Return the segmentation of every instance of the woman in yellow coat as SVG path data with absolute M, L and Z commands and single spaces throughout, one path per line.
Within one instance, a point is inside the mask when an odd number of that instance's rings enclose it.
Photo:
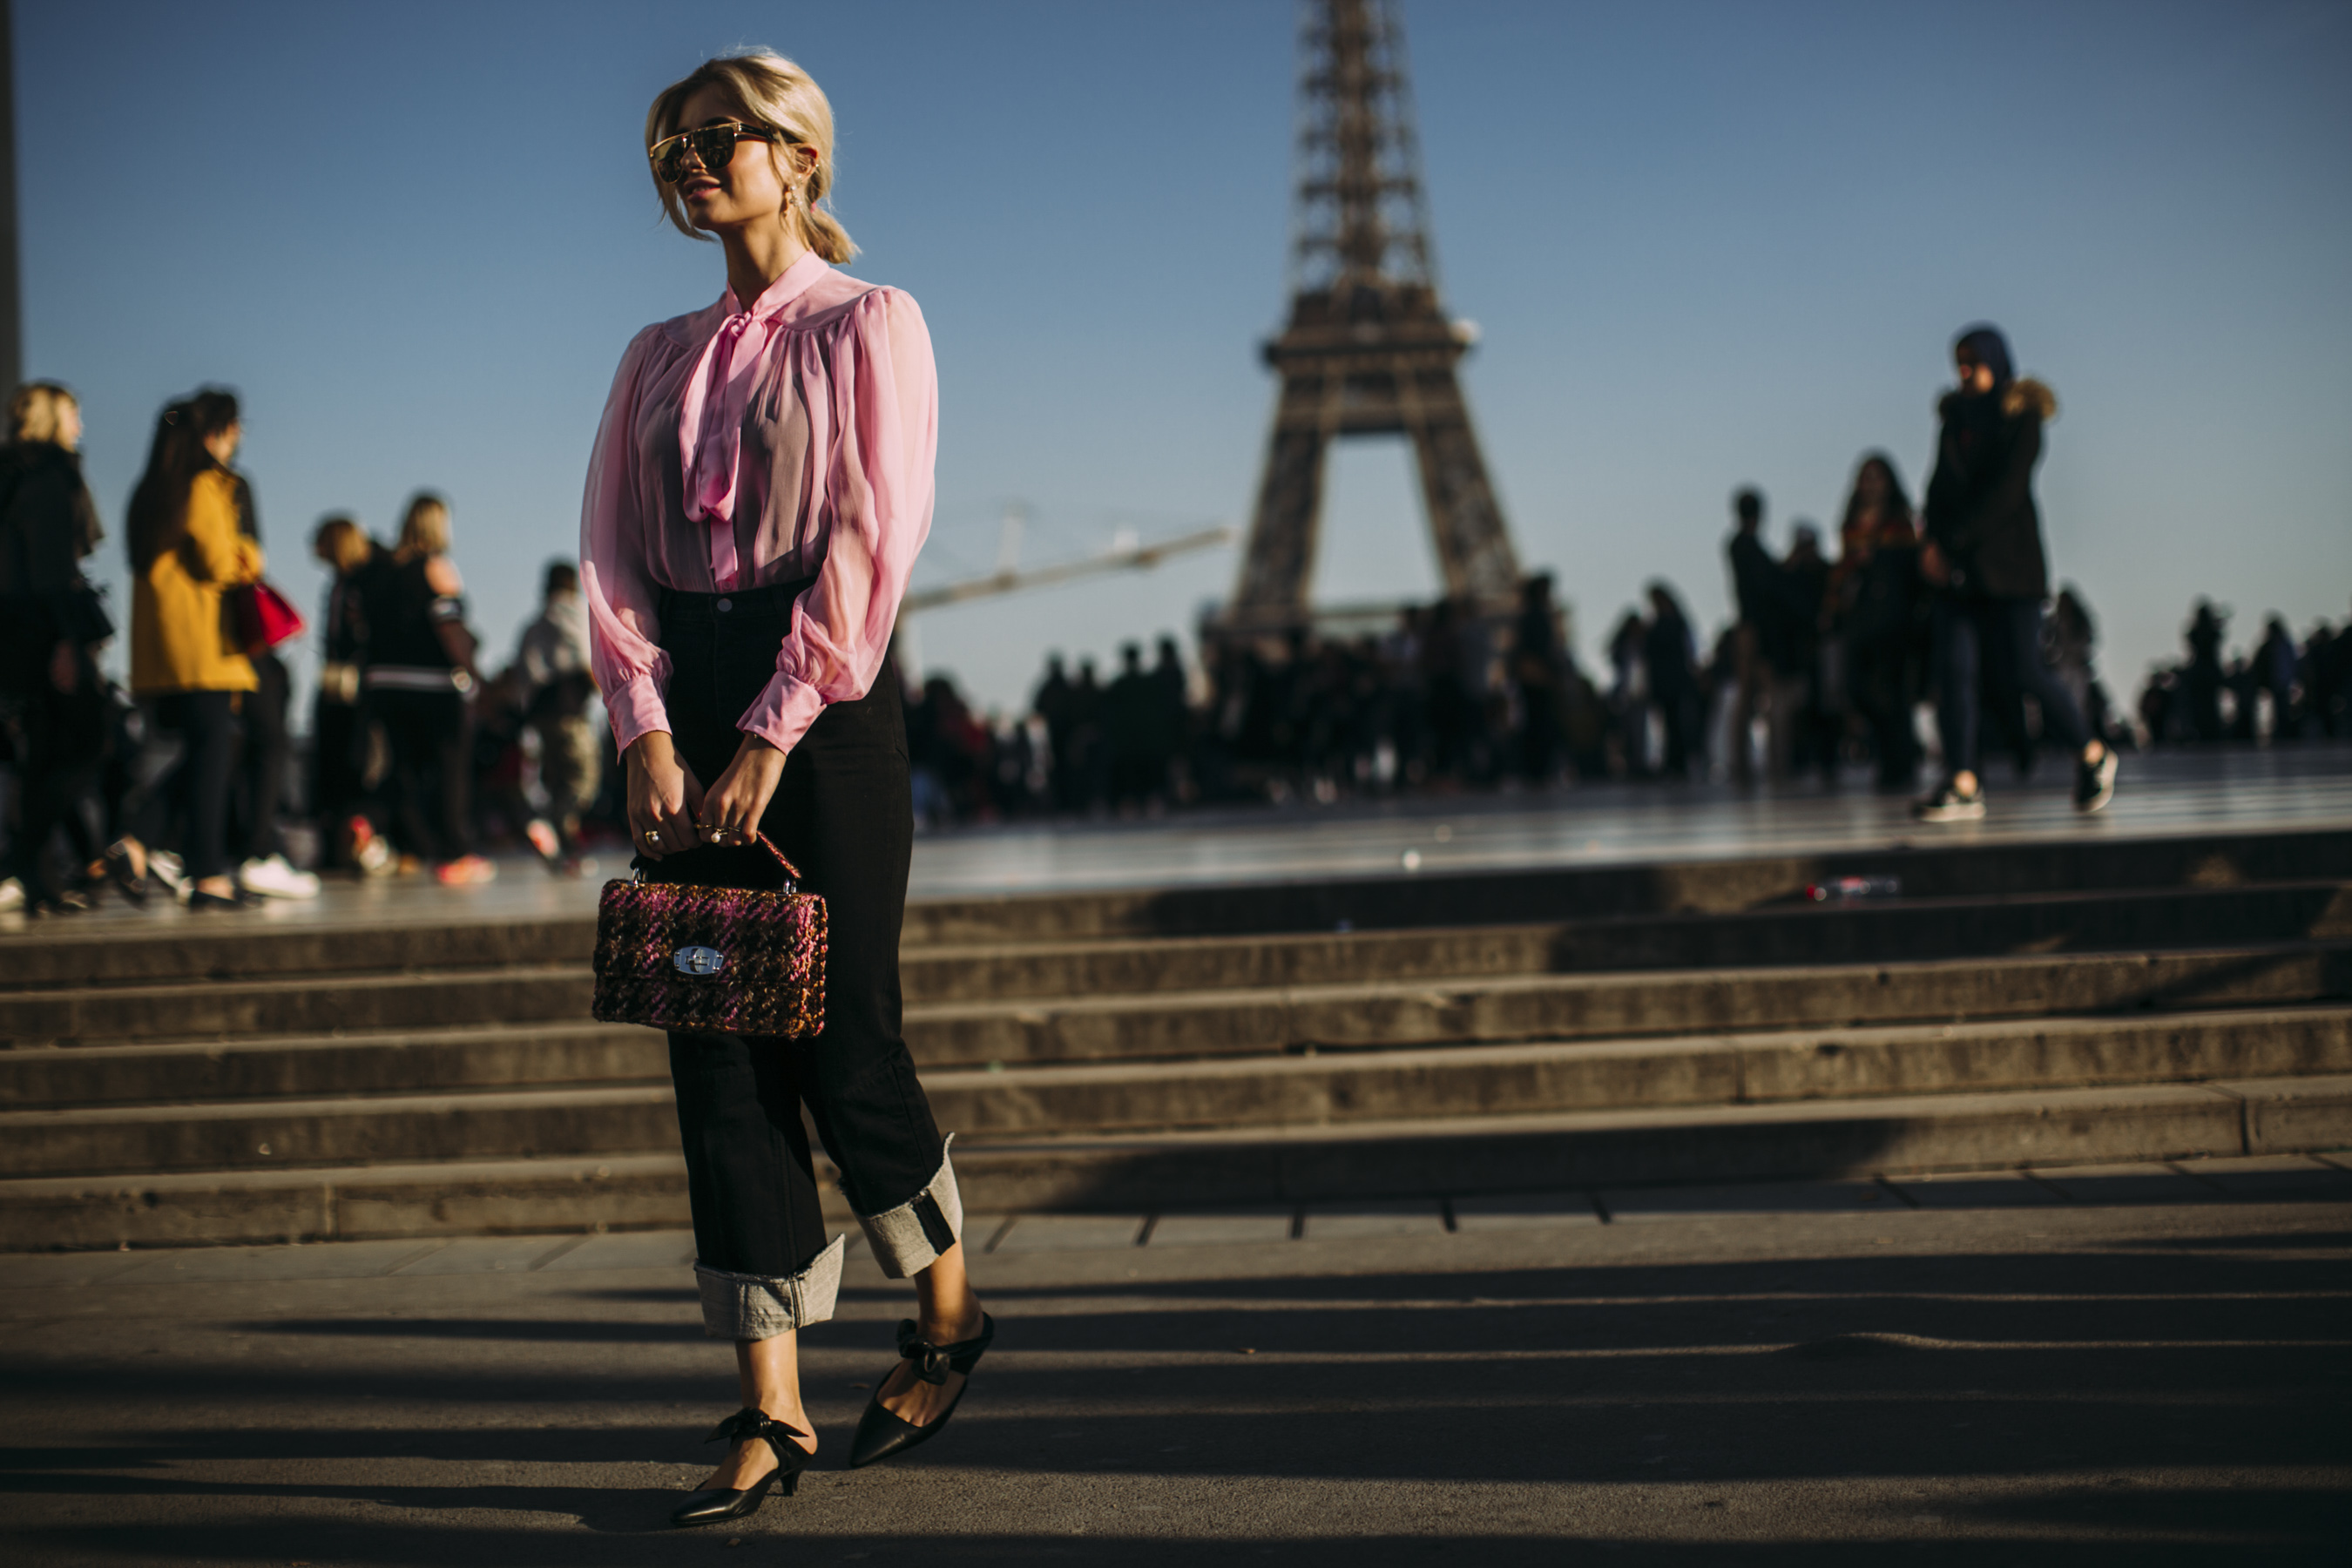
M 257 675 L 244 653 L 228 596 L 233 589 L 258 581 L 262 568 L 260 547 L 239 529 L 234 477 L 227 471 L 242 435 L 236 399 L 226 392 L 209 389 L 168 407 L 160 418 L 146 468 L 131 499 L 128 532 L 132 575 L 131 686 L 155 729 L 176 731 L 184 742 L 181 759 L 151 796 L 150 814 L 159 817 L 175 802 L 185 813 L 182 847 L 191 910 L 236 908 L 246 901 L 231 874 L 226 842 L 230 784 L 237 758 L 237 712 L 243 694 L 257 689 Z M 163 824 L 151 820 L 145 837 L 153 843 Z

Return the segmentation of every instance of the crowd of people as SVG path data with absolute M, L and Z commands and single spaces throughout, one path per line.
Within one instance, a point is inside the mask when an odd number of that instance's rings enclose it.
M 393 542 L 374 541 L 349 514 L 329 515 L 315 527 L 311 548 L 332 575 L 317 631 L 322 660 L 309 746 L 298 753 L 289 711 L 293 684 L 281 650 L 306 629 L 303 616 L 269 584 L 254 488 L 236 466 L 243 428 L 236 395 L 214 387 L 172 401 L 159 416 L 124 523 L 131 583 L 127 686 L 109 676 L 100 655 L 125 628 L 83 569 L 107 535 L 80 470 L 81 409 L 67 387 L 36 382 L 11 398 L 12 438 L 0 463 L 0 756 L 12 781 L 0 849 L 0 905 L 47 917 L 84 911 L 110 893 L 139 905 L 163 895 L 199 911 L 317 896 L 320 875 L 297 861 L 362 874 L 425 873 L 452 887 L 491 880 L 497 866 L 478 848 L 485 826 L 527 842 L 561 873 L 586 871 L 583 822 L 595 799 L 604 759 L 574 566 L 551 566 L 545 603 L 508 669 L 485 680 L 451 550 L 451 509 L 429 491 L 410 500 Z M 301 854 L 289 843 L 289 818 L 309 826 Z
M 943 677 L 929 679 L 910 737 L 920 800 L 935 820 L 988 820 L 1057 813 L 1152 813 L 1176 805 L 1616 780 L 1823 781 L 1865 767 L 1882 790 L 1913 792 L 1932 756 L 1941 766 L 1916 811 L 1926 820 L 1969 820 L 1984 812 L 1980 759 L 1990 739 L 2027 775 L 2047 743 L 2072 757 L 2077 804 L 2095 811 L 2114 789 L 2117 751 L 2179 743 L 2352 735 L 2347 674 L 2352 628 L 2317 627 L 2300 647 L 2276 616 L 2252 655 L 2223 665 L 2220 612 L 2200 605 L 2189 630 L 2189 661 L 2154 674 L 2135 711 L 2118 711 L 2095 669 L 2096 620 L 2080 590 L 2052 585 L 2030 480 L 2056 399 L 2043 384 L 2016 375 L 2000 333 L 1976 327 L 1954 344 L 1960 385 L 1943 400 L 1936 468 L 1918 507 L 1885 452 L 1864 453 L 1853 472 L 1832 558 L 1816 526 L 1799 520 L 1781 555 L 1764 543 L 1765 498 L 1752 487 L 1735 492 L 1727 558 L 1737 617 L 1704 644 L 1676 589 L 1656 581 L 1612 629 L 1598 675 L 1579 665 L 1549 575 L 1528 578 L 1515 613 L 1446 601 L 1402 609 L 1392 626 L 1370 635 L 1221 639 L 1204 628 L 1202 669 L 1188 681 L 1169 638 L 1148 672 L 1136 644 L 1122 648 L 1122 675 L 1106 686 L 1085 658 L 1074 680 L 1055 655 L 1024 716 L 980 721 Z
M 1674 585 L 1655 581 L 1611 630 L 1598 672 L 1580 664 L 1549 575 L 1529 576 L 1515 607 L 1435 601 L 1370 632 L 1223 637 L 1209 625 L 1192 667 L 1172 636 L 1121 647 L 1114 673 L 1052 655 L 1024 713 L 981 715 L 940 673 L 908 688 L 905 713 L 919 825 L 1158 813 L 1194 805 L 1606 781 L 1838 782 L 1864 768 L 1883 790 L 1914 792 L 1931 756 L 1942 763 L 1917 811 L 1933 821 L 1981 815 L 1980 754 L 1990 743 L 2028 773 L 2047 743 L 2074 757 L 2078 802 L 2095 810 L 2113 786 L 2118 749 L 2352 736 L 2352 623 L 2296 637 L 2274 614 L 2250 653 L 2229 651 L 2227 612 L 2200 600 L 2184 631 L 2185 658 L 2153 669 L 2134 707 L 2118 710 L 2096 673 L 2097 626 L 2083 594 L 2050 584 L 2029 479 L 2054 398 L 2012 373 L 1997 332 L 1963 336 L 1925 504 L 1915 506 L 1893 458 L 1872 451 L 1855 465 L 1831 554 L 1819 528 L 1798 519 L 1780 554 L 1765 544 L 1766 498 L 1752 487 L 1734 493 L 1726 562 L 1737 617 L 1704 640 Z M 254 489 L 236 465 L 242 426 L 234 395 L 206 388 L 163 409 L 124 521 L 131 586 L 127 687 L 109 679 L 99 655 L 124 629 L 81 568 L 107 536 L 79 470 L 80 409 L 67 388 L 40 382 L 16 391 L 0 475 L 0 758 L 14 784 L 0 818 L 0 906 L 70 914 L 111 893 L 142 903 L 161 889 L 194 910 L 316 896 L 320 872 L 425 875 L 461 887 L 497 874 L 484 849 L 527 846 L 561 875 L 593 869 L 592 841 L 627 836 L 610 735 L 599 715 L 576 566 L 550 563 L 541 605 L 503 669 L 486 675 L 456 565 L 447 501 L 420 491 L 386 542 L 341 512 L 320 520 L 310 542 L 331 580 L 312 634 L 320 662 L 308 748 L 297 744 L 283 647 L 303 620 L 268 584 Z

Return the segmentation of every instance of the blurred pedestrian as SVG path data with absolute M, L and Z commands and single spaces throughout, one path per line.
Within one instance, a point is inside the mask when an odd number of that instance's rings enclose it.
M 320 667 L 315 697 L 312 738 L 311 805 L 320 834 L 321 865 L 373 873 L 390 868 L 391 854 L 369 805 L 371 763 L 380 743 L 362 700 L 362 673 L 367 657 L 365 600 L 368 574 L 382 564 L 387 553 L 351 516 L 336 512 L 322 519 L 312 535 L 313 556 L 331 573 L 320 619 Z
M 2273 743 L 2294 740 L 2300 732 L 2298 656 L 2294 642 L 2283 618 L 2274 613 L 2266 619 L 2264 637 L 2252 657 L 2257 689 L 2268 697 L 2271 713 L 2269 738 Z
M 1704 759 L 1705 706 L 1696 671 L 1695 637 L 1688 618 L 1669 584 L 1654 581 L 1647 589 L 1652 611 L 1642 639 L 1643 668 L 1649 700 L 1659 715 L 1663 735 L 1663 771 L 1671 778 L 1688 779 L 1694 761 Z
M 1918 537 L 1915 513 L 1890 457 L 1881 451 L 1866 454 L 1856 468 L 1842 521 L 1840 555 L 1827 588 L 1824 612 L 1842 644 L 1847 692 L 1870 728 L 1878 788 L 1908 791 L 1916 783 L 1919 749 L 1913 725 L 1913 707 L 1921 681 L 1925 602 L 1918 575 Z
M 1809 768 L 1819 768 L 1826 783 L 1834 784 L 1838 749 L 1830 726 L 1822 670 L 1822 633 L 1830 567 L 1822 553 L 1818 528 L 1801 519 L 1792 524 L 1790 551 L 1781 563 L 1777 587 L 1781 599 L 1780 650 L 1777 657 L 1769 731 L 1769 773 L 1775 783 L 1784 783 Z
M 2221 657 L 2229 613 L 2218 609 L 2209 599 L 2198 600 L 2190 622 L 2183 635 L 2189 657 L 2181 672 L 2182 694 L 2187 706 L 2188 723 L 2196 741 L 2210 744 L 2223 740 L 2226 728 L 2220 700 L 2227 680 Z
M 479 686 L 476 640 L 466 626 L 463 580 L 451 559 L 451 512 L 445 499 L 421 491 L 407 505 L 394 552 L 387 561 L 367 574 L 362 587 L 368 656 L 362 680 L 371 714 L 383 728 L 389 754 L 387 805 L 403 849 L 433 861 L 435 877 L 446 886 L 473 885 L 495 879 L 496 865 L 475 852 L 472 815 L 473 734 L 469 700 Z
M 254 896 L 302 900 L 317 897 L 320 888 L 318 877 L 289 863 L 280 821 L 280 803 L 289 773 L 292 751 L 289 721 L 291 674 L 273 647 L 247 645 L 246 651 L 256 675 L 256 689 L 240 702 L 239 769 L 231 792 L 231 855 L 240 862 L 236 874 L 240 887 Z M 257 505 L 247 476 L 232 470 L 240 531 L 259 550 L 262 544 Z
M 1550 574 L 1533 574 L 1522 583 L 1520 609 L 1514 628 L 1510 666 L 1521 709 L 1519 771 L 1528 784 L 1539 788 L 1551 783 L 1559 769 L 1561 749 L 1564 662 L 1561 635 Z
M 2039 701 L 2044 728 L 2077 753 L 2074 805 L 2085 813 L 2102 809 L 2112 796 L 2116 763 L 2112 751 L 2088 731 L 2075 705 L 2042 659 L 2039 631 L 2042 602 L 2048 595 L 2047 564 L 2032 482 L 2056 398 L 2042 382 L 2015 377 L 2006 340 L 1990 325 L 1964 331 L 1952 350 L 1959 385 L 1942 399 L 1937 464 L 1927 489 L 1922 573 L 1938 590 L 1934 609 L 1938 713 L 1948 779 L 1916 811 L 1924 821 L 1964 820 L 1984 816 L 1978 759 L 1984 689 L 1990 686 L 1999 700 L 2021 689 Z
M 80 467 L 81 412 L 73 394 L 58 384 L 41 381 L 16 389 L 10 403 L 11 443 L 0 458 L 0 695 L 15 710 L 20 741 L 18 832 L 11 847 L 14 872 L 29 914 L 75 913 L 89 907 L 99 889 L 90 868 L 100 862 L 133 901 L 144 901 L 145 847 L 130 835 L 100 850 L 85 806 L 101 777 L 112 732 L 111 701 L 96 657 L 115 629 L 80 565 L 104 536 Z M 69 875 L 52 874 L 51 842 L 62 828 L 74 856 Z
M 665 213 L 680 231 L 721 242 L 728 289 L 715 305 L 640 331 L 623 357 L 593 450 L 583 512 L 583 577 L 597 677 L 627 770 L 632 835 L 651 876 L 705 886 L 732 886 L 781 869 L 739 847 L 762 834 L 797 864 L 803 888 L 827 901 L 823 1031 L 792 1042 L 682 1030 L 668 1036 L 707 1334 L 734 1342 L 741 1408 L 713 1434 L 737 1442 L 715 1475 L 670 1515 L 682 1527 L 747 1516 L 780 1479 L 789 1496 L 816 1444 L 801 1395 L 796 1331 L 833 1316 L 845 1247 L 829 1241 L 803 1108 L 821 1136 L 868 1241 L 859 1265 L 917 1279 L 918 1314 L 898 1331 L 899 1361 L 877 1381 L 847 1456 L 855 1467 L 899 1454 L 943 1428 L 994 1332 L 965 1276 L 956 1176 L 903 1038 L 898 955 L 912 836 L 902 691 L 885 662 L 906 582 L 932 521 L 938 381 L 924 316 L 910 296 L 836 272 L 856 248 L 822 201 L 835 176 L 833 114 L 817 84 L 781 56 L 758 53 L 712 59 L 657 96 L 646 118 L 646 143 Z
M 1730 778 L 1737 784 L 1753 783 L 1752 730 L 1756 720 L 1769 714 L 1785 608 L 1779 569 L 1760 538 L 1766 505 L 1760 490 L 1744 486 L 1732 498 L 1736 531 L 1726 547 L 1738 616 L 1737 626 L 1736 688 L 1731 716 Z
M 226 596 L 232 589 L 259 581 L 264 560 L 259 547 L 240 527 L 233 462 L 242 434 L 237 400 L 226 391 L 207 389 L 166 408 L 158 420 L 147 463 L 131 500 L 128 531 L 133 596 L 131 658 L 132 691 L 152 715 L 152 731 L 178 734 L 182 753 L 149 797 L 142 839 L 156 844 L 167 816 L 175 812 L 183 825 L 179 851 L 189 908 L 197 910 L 233 909 L 251 900 L 234 879 L 227 841 L 230 789 L 237 761 L 237 710 L 258 682 L 234 633 Z
M 601 739 L 587 715 L 594 698 L 585 606 L 580 595 L 577 568 L 568 561 L 556 561 L 546 567 L 541 610 L 520 634 L 518 654 L 525 725 L 537 740 L 539 784 L 544 800 L 543 813 L 528 820 L 525 836 L 550 868 L 567 876 L 580 876 L 593 868 L 583 855 L 580 830 L 583 810 L 594 800 L 601 784 Z

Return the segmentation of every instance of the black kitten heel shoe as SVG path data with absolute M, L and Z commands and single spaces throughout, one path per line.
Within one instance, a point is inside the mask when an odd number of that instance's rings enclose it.
M 968 1387 L 959 1391 L 955 1400 L 929 1425 L 919 1426 L 906 1422 L 881 1405 L 882 1394 L 889 1380 L 886 1374 L 862 1416 L 851 1446 L 850 1465 L 854 1469 L 899 1454 L 924 1442 L 946 1426 Z M 968 1341 L 941 1348 L 921 1339 L 917 1322 L 908 1319 L 898 1325 L 898 1342 L 901 1359 L 914 1363 L 919 1380 L 937 1385 L 944 1383 L 949 1372 L 970 1375 L 993 1341 L 993 1321 L 983 1311 L 981 1333 Z
M 777 1468 L 746 1489 L 711 1489 L 690 1495 L 670 1516 L 673 1526 L 688 1527 L 749 1517 L 759 1510 L 771 1489 L 780 1485 L 782 1496 L 793 1496 L 801 1474 L 814 1456 L 793 1439 L 807 1435 L 753 1408 L 747 1408 L 719 1424 L 704 1441 L 763 1439 L 777 1457 Z

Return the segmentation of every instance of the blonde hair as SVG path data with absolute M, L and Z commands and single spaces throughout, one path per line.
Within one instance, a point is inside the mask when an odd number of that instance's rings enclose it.
M 9 411 L 14 440 L 20 442 L 56 442 L 59 432 L 61 406 L 79 407 L 78 400 L 68 389 L 54 382 L 33 382 L 18 387 L 10 399 Z
M 713 58 L 656 96 L 648 111 L 646 128 L 646 148 L 678 132 L 687 101 L 704 87 L 716 86 L 730 95 L 746 122 L 780 132 L 784 142 L 812 148 L 817 159 L 803 190 L 806 200 L 789 204 L 787 214 L 806 247 L 828 262 L 843 265 L 857 254 L 857 247 L 835 216 L 820 206 L 835 183 L 835 129 L 829 100 L 807 72 L 792 61 L 769 50 Z M 661 206 L 673 226 L 690 237 L 708 240 L 712 237 L 689 224 L 677 189 L 655 178 Z M 795 184 L 784 143 L 770 142 L 770 154 L 789 192 Z
M 336 513 L 323 518 L 314 531 L 312 544 L 314 556 L 346 574 L 365 563 L 373 547 L 360 524 L 348 514 Z
M 394 558 L 401 563 L 447 553 L 451 542 L 451 521 L 448 505 L 443 498 L 431 492 L 420 492 L 408 502 L 400 528 Z

